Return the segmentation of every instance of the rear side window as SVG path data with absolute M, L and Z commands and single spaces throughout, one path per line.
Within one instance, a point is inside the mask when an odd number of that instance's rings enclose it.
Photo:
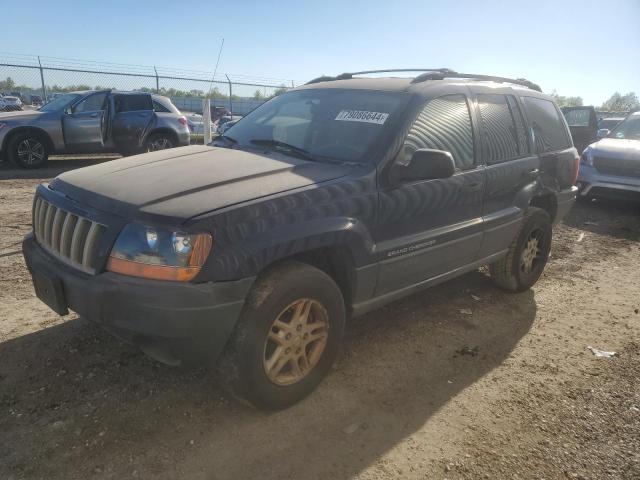
M 590 111 L 585 109 L 575 109 L 573 110 L 567 110 L 563 112 L 566 120 L 569 126 L 588 127 L 590 124 Z
M 153 109 L 155 112 L 159 112 L 168 113 L 171 111 L 158 102 L 154 100 L 153 103 Z
M 548 100 L 532 97 L 522 97 L 524 103 L 527 116 L 532 129 L 536 149 L 538 153 L 542 153 L 565 149 L 570 147 L 570 141 L 566 131 L 564 123 L 554 103 Z
M 151 110 L 153 109 L 150 95 L 141 95 L 130 94 L 126 95 L 115 95 L 115 107 L 116 113 L 132 111 Z
M 418 116 L 411 128 L 405 140 L 404 149 L 407 161 L 417 149 L 432 149 L 448 151 L 452 154 L 457 168 L 468 169 L 474 165 L 473 137 L 470 114 L 465 95 L 447 95 L 428 102 Z
M 494 164 L 521 157 L 529 153 L 523 119 L 517 103 L 513 97 L 496 94 L 478 94 L 477 99 L 483 126 L 482 144 L 484 157 L 488 164 Z

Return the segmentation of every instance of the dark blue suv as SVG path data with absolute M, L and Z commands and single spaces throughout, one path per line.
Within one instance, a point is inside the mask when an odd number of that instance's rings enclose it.
M 209 146 L 194 146 L 172 151 L 160 151 L 68 172 L 38 187 L 33 206 L 33 232 L 24 239 L 23 250 L 38 296 L 62 316 L 71 309 L 139 346 L 144 352 L 166 363 L 215 363 L 223 383 L 235 394 L 261 408 L 280 409 L 301 400 L 321 382 L 337 355 L 346 319 L 487 264 L 494 282 L 510 292 L 531 288 L 541 274 L 549 256 L 553 223 L 559 221 L 574 203 L 579 159 L 560 109 L 531 82 L 432 70 L 413 78 L 366 78 L 367 72 L 322 78 L 272 99 L 246 116 Z

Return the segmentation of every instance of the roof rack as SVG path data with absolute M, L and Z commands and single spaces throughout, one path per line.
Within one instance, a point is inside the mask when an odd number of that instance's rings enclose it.
M 456 78 L 477 80 L 484 81 L 492 81 L 502 83 L 508 83 L 523 86 L 541 92 L 540 86 L 528 80 L 522 78 L 516 79 L 478 74 L 473 74 L 459 73 L 447 68 L 433 69 L 408 69 L 401 69 L 377 70 L 344 73 L 334 77 L 326 76 L 318 77 L 306 83 L 311 84 L 326 81 L 330 81 L 350 79 L 357 75 L 361 75 L 382 73 L 413 72 L 424 72 L 413 79 L 410 83 L 418 83 L 430 80 L 442 80 L 446 78 Z

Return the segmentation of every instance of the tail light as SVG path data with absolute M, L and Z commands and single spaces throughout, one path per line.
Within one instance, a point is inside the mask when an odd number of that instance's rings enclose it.
M 572 180 L 571 184 L 575 186 L 578 177 L 579 171 L 580 160 L 580 156 L 578 155 L 577 154 L 574 160 L 574 168 Z
M 187 125 L 187 120 L 185 116 L 182 116 L 178 118 L 179 123 L 183 125 Z

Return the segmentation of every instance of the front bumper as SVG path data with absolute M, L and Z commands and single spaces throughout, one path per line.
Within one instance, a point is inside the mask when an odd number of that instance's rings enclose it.
M 168 364 L 212 364 L 219 355 L 231 334 L 244 304 L 244 299 L 255 279 L 251 278 L 228 282 L 211 282 L 199 284 L 148 280 L 107 272 L 94 275 L 88 275 L 61 262 L 49 254 L 37 244 L 31 233 L 23 240 L 23 255 L 32 277 L 36 271 L 60 280 L 65 299 L 69 308 L 81 316 L 98 323 L 117 336 L 136 345 L 153 358 Z
M 602 174 L 594 167 L 581 164 L 577 183 L 580 189 L 579 194 L 582 197 L 587 197 L 594 194 L 606 196 L 618 196 L 621 194 L 637 194 L 640 198 L 640 177 L 619 176 Z

